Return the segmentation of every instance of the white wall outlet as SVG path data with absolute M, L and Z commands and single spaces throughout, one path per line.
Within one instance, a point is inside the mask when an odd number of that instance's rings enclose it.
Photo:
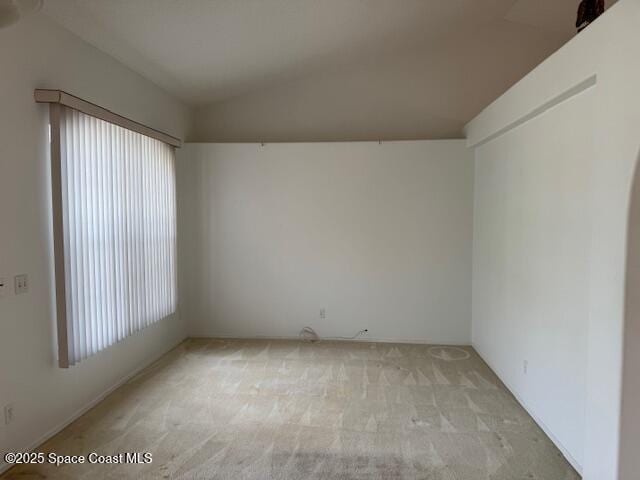
M 27 293 L 28 291 L 28 278 L 27 274 L 23 274 L 15 276 L 14 281 L 15 293 L 16 295 L 21 294 Z
M 6 294 L 6 279 L 1 277 L 0 278 L 0 298 L 4 297 Z
M 5 425 L 7 425 L 11 424 L 14 420 L 14 408 L 13 404 L 8 404 L 4 406 L 4 417 Z
M 320 317 L 321 319 L 325 319 L 326 317 L 326 310 L 323 308 L 321 308 L 320 311 Z
M 523 372 L 526 376 L 528 372 L 528 360 L 524 360 L 523 363 Z

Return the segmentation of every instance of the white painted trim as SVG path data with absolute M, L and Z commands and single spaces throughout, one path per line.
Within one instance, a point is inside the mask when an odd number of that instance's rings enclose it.
M 478 355 L 496 375 L 510 392 L 544 432 L 561 452 L 565 458 L 582 477 L 583 472 L 583 468 L 572 456 L 564 446 L 553 433 L 537 416 L 534 412 L 527 404 L 504 379 L 499 373 L 486 359 L 479 350 L 473 343 L 472 347 Z
M 78 410 L 68 418 L 47 432 L 29 446 L 25 448 L 15 450 L 22 452 L 29 452 L 33 451 L 45 442 L 60 432 L 65 428 L 103 400 L 117 389 L 137 375 L 155 363 L 167 354 L 189 339 L 186 336 L 170 348 L 162 353 L 154 357 L 123 377 L 114 384 L 108 388 L 87 404 Z M 8 464 L 2 459 L 0 459 L 0 475 L 14 466 Z
M 477 148 L 493 140 L 502 136 L 520 126 L 534 119 L 555 107 L 569 100 L 583 92 L 597 85 L 597 75 L 594 74 L 577 84 L 547 101 L 503 127 L 493 133 L 481 138 L 475 138 L 469 133 L 467 144 L 468 148 Z
M 351 339 L 330 337 L 324 337 L 320 336 L 321 341 L 351 342 L 370 343 L 378 343 L 391 344 L 395 343 L 404 344 L 429 345 L 440 346 L 450 346 L 471 347 L 470 342 L 435 342 L 424 339 L 404 339 L 400 338 L 384 339 L 365 337 L 360 337 L 355 339 Z M 213 339 L 262 340 L 301 340 L 301 336 L 266 336 L 254 335 L 250 336 L 228 335 L 219 335 L 193 335 L 188 338 L 202 340 Z

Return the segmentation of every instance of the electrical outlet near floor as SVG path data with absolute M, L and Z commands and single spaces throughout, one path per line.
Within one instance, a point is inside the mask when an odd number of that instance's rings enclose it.
M 321 319 L 325 319 L 326 317 L 326 312 L 325 308 L 321 308 L 320 311 L 320 317 Z
M 523 372 L 526 376 L 528 372 L 528 360 L 524 360 L 523 363 Z
M 15 293 L 16 295 L 21 294 L 27 293 L 28 291 L 28 278 L 27 274 L 23 274 L 15 276 L 14 281 Z
M 13 404 L 8 404 L 4 406 L 4 417 L 5 425 L 8 425 L 12 423 L 14 419 L 14 408 Z

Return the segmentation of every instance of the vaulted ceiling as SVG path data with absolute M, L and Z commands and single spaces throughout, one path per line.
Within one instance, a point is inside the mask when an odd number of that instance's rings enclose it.
M 200 140 L 292 139 L 365 139 L 369 137 L 437 138 L 460 136 L 462 126 L 502 92 L 573 36 L 577 0 L 140 0 L 58 0 L 45 2 L 44 11 L 49 17 L 197 109 L 197 135 Z

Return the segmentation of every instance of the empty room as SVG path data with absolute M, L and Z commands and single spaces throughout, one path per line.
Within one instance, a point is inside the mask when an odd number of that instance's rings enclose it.
M 640 461 L 640 0 L 0 0 L 0 479 L 445 480 L 639 480 Z

